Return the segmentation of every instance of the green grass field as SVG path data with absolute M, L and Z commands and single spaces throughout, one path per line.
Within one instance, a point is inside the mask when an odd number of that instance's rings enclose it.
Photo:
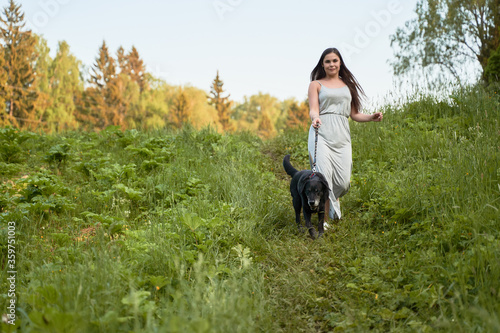
M 289 178 L 281 167 L 283 156 L 289 153 L 296 168 L 308 168 L 306 131 L 289 131 L 265 142 L 251 133 L 219 134 L 209 128 L 198 131 L 188 127 L 178 132 L 160 131 L 154 132 L 124 131 L 112 127 L 99 133 L 66 133 L 52 136 L 18 131 L 11 128 L 0 129 L 0 246 L 1 250 L 0 313 L 9 314 L 11 281 L 9 271 L 15 271 L 15 325 L 1 323 L 2 332 L 367 332 L 500 332 L 500 101 L 494 89 L 473 88 L 456 91 L 444 102 L 423 95 L 400 105 L 387 105 L 379 109 L 385 113 L 383 123 L 351 124 L 354 165 L 351 190 L 341 201 L 344 217 L 318 240 L 297 232 L 289 189 Z

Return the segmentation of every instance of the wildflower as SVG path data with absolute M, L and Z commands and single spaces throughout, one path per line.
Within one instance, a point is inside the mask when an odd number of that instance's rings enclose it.
M 158 286 L 156 286 L 156 289 L 159 290 L 161 288 Z

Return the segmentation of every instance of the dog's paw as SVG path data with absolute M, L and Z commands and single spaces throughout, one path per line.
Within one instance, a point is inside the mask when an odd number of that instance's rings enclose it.
M 316 239 L 318 237 L 315 229 L 314 228 L 310 228 L 309 231 L 309 233 L 312 239 Z

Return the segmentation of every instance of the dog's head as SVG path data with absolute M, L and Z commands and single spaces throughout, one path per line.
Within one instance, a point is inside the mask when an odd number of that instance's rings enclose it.
M 299 186 L 299 191 L 305 194 L 309 206 L 312 211 L 316 211 L 319 207 L 321 202 L 325 203 L 325 202 L 328 197 L 329 190 L 328 183 L 324 176 L 320 173 L 316 173 L 309 177 L 305 177 L 300 181 Z

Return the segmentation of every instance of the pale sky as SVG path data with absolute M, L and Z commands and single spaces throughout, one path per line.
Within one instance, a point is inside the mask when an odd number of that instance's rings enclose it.
M 147 66 L 148 71 L 172 85 L 191 85 L 208 91 L 218 69 L 226 90 L 234 101 L 243 102 L 243 97 L 265 92 L 280 99 L 293 98 L 304 100 L 307 96 L 310 73 L 324 49 L 335 46 L 339 49 L 347 66 L 357 78 L 370 99 L 377 100 L 395 91 L 391 69 L 387 61 L 393 57 L 389 36 L 415 15 L 416 0 L 351 0 L 303 0 L 140 0 L 23 0 L 16 3 L 21 3 L 29 28 L 46 39 L 54 56 L 59 41 L 65 40 L 70 46 L 71 52 L 87 66 L 92 65 L 104 39 L 115 57 L 118 46 L 123 46 L 127 53 L 134 44 Z M 8 4 L 8 0 L 2 0 L 3 8 Z

